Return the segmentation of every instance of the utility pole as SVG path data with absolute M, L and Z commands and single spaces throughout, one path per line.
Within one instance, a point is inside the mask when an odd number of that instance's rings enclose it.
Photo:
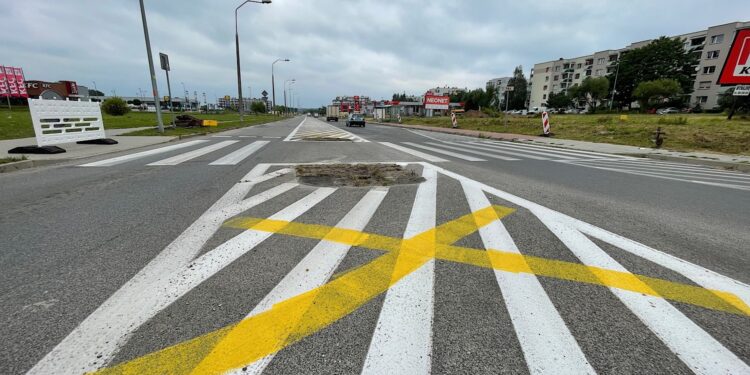
M 164 126 L 163 126 L 161 110 L 159 103 L 159 97 L 155 72 L 151 50 L 150 41 L 149 37 L 144 4 L 143 0 L 139 0 L 146 47 L 147 51 L 148 60 L 154 100 L 155 100 L 155 106 L 157 117 L 158 132 L 164 133 Z
M 275 86 L 274 69 L 274 65 L 279 62 L 287 62 L 291 61 L 288 58 L 284 59 L 279 58 L 272 63 L 272 112 L 275 111 Z
M 246 0 L 235 9 L 235 31 L 236 53 L 237 76 L 238 94 L 238 107 L 240 118 L 240 123 L 242 123 L 244 118 L 244 113 L 242 91 L 241 77 L 240 54 L 239 47 L 238 24 L 238 16 L 237 18 L 238 11 L 244 4 L 251 3 L 270 4 L 272 0 L 264 0 L 258 1 L 250 0 Z
M 609 105 L 609 109 L 611 112 L 614 99 L 614 98 L 616 91 L 616 86 L 619 73 L 619 69 L 620 61 L 619 62 L 620 57 L 618 54 L 617 61 L 616 73 L 615 78 L 613 84 L 613 88 Z

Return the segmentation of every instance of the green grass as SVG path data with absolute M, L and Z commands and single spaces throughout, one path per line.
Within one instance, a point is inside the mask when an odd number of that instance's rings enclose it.
M 163 134 L 159 133 L 157 129 L 148 129 L 135 131 L 125 134 L 131 136 L 181 136 L 193 134 L 212 133 L 267 123 L 280 120 L 279 116 L 265 114 L 259 115 L 252 115 L 246 116 L 242 124 L 238 123 L 239 116 L 234 114 L 231 120 L 223 119 L 222 115 L 204 115 L 195 117 L 210 119 L 216 119 L 220 121 L 217 127 L 175 128 L 166 128 Z
M 651 136 L 658 126 L 666 133 L 664 148 L 681 151 L 706 151 L 750 155 L 750 119 L 746 116 L 737 116 L 731 121 L 726 120 L 726 116 L 719 114 L 682 114 L 668 115 L 628 114 L 626 120 L 621 120 L 618 114 L 564 115 L 551 114 L 550 119 L 551 129 L 556 138 L 647 147 L 652 147 Z M 529 116 L 508 116 L 508 126 L 503 126 L 503 117 L 491 118 L 473 118 L 459 117 L 459 128 L 483 131 L 532 135 L 542 134 L 541 118 Z M 404 124 L 414 124 L 441 127 L 451 127 L 450 117 L 440 117 L 426 118 L 413 117 L 401 119 Z
M 34 137 L 34 133 L 30 115 L 27 107 L 14 107 L 12 112 L 5 108 L 0 109 L 0 140 L 5 139 L 10 139 Z M 156 126 L 157 122 L 155 113 L 143 112 L 131 112 L 123 116 L 111 116 L 103 113 L 103 117 L 105 129 L 111 129 L 132 128 Z M 219 120 L 220 124 L 220 128 L 225 125 L 220 122 L 239 120 L 239 114 L 230 112 L 221 114 L 210 114 L 188 113 L 198 118 Z M 256 119 L 264 119 L 263 122 L 269 122 L 274 117 L 269 115 L 251 115 L 245 117 L 251 119 L 245 123 L 257 124 Z M 171 123 L 172 119 L 172 114 L 164 114 L 163 121 L 165 125 Z M 208 133 L 220 130 L 207 130 Z M 232 124 L 236 126 L 239 123 L 230 123 L 226 125 Z M 189 133 L 197 132 L 194 130 Z
M 20 157 L 12 157 L 0 158 L 0 164 L 10 163 L 20 161 L 27 160 L 27 158 L 26 156 L 22 156 Z

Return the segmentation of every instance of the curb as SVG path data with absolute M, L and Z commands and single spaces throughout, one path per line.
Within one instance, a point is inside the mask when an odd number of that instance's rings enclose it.
M 750 164 L 721 161 L 668 155 L 643 153 L 637 154 L 621 154 L 617 155 L 629 156 L 659 160 L 678 162 L 686 164 L 700 165 L 724 168 L 724 169 L 735 170 L 745 172 L 750 172 Z M 372 122 L 374 124 L 408 129 L 428 131 L 462 136 L 511 141 L 525 141 L 523 140 L 534 141 L 542 137 L 519 135 L 526 138 L 504 136 L 504 133 L 499 133 L 472 131 L 477 133 L 476 135 L 456 132 L 448 128 L 443 128 L 423 126 L 418 127 L 400 124 Z M 544 144 L 545 146 L 554 147 L 571 150 L 579 150 L 574 148 L 561 147 L 549 144 Z
M 51 165 L 60 163 L 67 162 L 74 159 L 53 159 L 51 160 L 23 160 L 15 162 L 0 164 L 0 173 L 7 173 L 30 168 Z

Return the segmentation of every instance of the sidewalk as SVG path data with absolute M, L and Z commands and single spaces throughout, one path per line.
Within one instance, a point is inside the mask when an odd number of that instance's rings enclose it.
M 444 128 L 419 125 L 409 125 L 373 122 L 380 125 L 391 126 L 408 129 L 428 131 L 473 137 L 530 143 L 579 150 L 648 158 L 722 167 L 735 169 L 743 171 L 750 171 L 750 156 L 704 152 L 688 152 L 672 151 L 665 149 L 646 148 L 642 147 L 561 139 L 550 137 L 531 136 L 507 133 L 500 133 L 463 129 Z
M 167 136 L 122 136 L 122 134 L 144 129 L 148 129 L 151 127 L 145 127 L 141 128 L 131 128 L 106 130 L 107 137 L 118 141 L 117 145 L 89 145 L 73 143 L 67 143 L 58 145 L 67 151 L 65 153 L 53 154 L 28 154 L 24 155 L 28 160 L 3 164 L 0 164 L 0 173 L 42 165 L 54 164 L 76 159 L 139 148 L 167 142 L 177 139 L 179 137 Z M 25 146 L 36 145 L 36 138 L 26 138 L 6 140 L 0 140 L 0 158 L 5 158 L 12 157 L 21 158 L 22 154 L 8 154 L 9 150 L 19 146 Z

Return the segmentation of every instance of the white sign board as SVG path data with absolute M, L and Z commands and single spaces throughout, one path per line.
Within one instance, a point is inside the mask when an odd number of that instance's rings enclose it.
M 28 99 L 29 107 L 38 146 L 45 146 L 89 140 L 105 138 L 105 135 L 100 106 L 98 102 Z
M 749 96 L 750 94 L 750 85 L 737 85 L 734 90 L 733 92 L 733 96 Z

